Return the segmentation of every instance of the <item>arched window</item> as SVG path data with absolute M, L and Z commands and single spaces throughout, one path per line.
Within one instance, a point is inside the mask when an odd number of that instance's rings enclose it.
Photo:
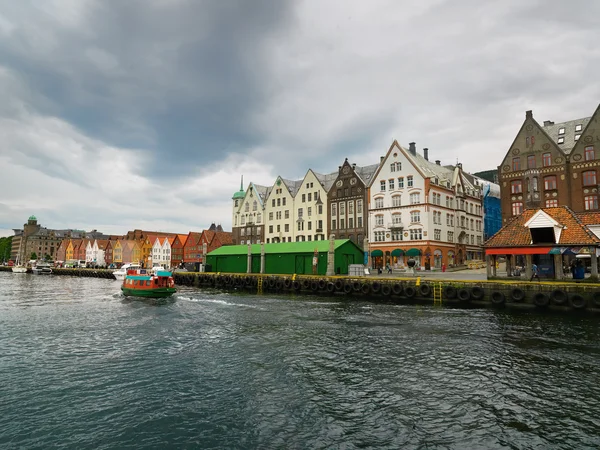
M 249 212 L 249 208 L 250 206 L 248 202 L 246 202 L 245 205 L 245 212 Z
M 255 199 L 253 202 L 253 207 L 252 209 L 253 211 L 257 211 L 257 202 Z

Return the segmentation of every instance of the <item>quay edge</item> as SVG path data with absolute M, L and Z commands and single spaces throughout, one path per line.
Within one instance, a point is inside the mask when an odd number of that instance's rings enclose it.
M 218 273 L 174 272 L 173 276 L 177 285 L 201 288 L 258 292 L 261 283 L 263 292 L 274 292 L 282 294 L 304 293 L 367 298 L 372 301 L 383 301 L 404 304 L 412 304 L 417 303 L 449 305 L 459 307 L 487 307 L 548 310 L 567 312 L 582 312 L 596 314 L 600 313 L 600 283 L 546 282 L 532 282 L 496 280 L 475 281 L 465 280 L 436 280 L 402 277 L 393 278 L 333 276 Z M 101 269 L 53 269 L 53 275 L 61 275 L 115 279 L 111 270 Z M 441 301 L 433 296 L 435 288 L 441 296 Z M 0 271 L 10 271 L 11 267 L 0 267 Z

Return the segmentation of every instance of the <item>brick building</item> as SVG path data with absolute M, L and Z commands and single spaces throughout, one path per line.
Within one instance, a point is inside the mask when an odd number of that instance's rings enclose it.
M 532 111 L 527 111 L 525 120 L 501 164 L 498 168 L 498 176 L 501 192 L 501 204 L 503 225 L 509 218 L 522 214 L 525 209 L 547 208 L 561 206 L 567 206 L 575 212 L 598 210 L 598 170 L 600 166 L 600 105 L 592 116 L 560 123 L 545 120 L 541 126 L 533 117 Z

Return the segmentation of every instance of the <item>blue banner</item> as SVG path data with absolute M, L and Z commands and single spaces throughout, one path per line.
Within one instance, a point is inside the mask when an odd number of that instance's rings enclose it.
M 368 265 L 368 253 L 366 250 L 364 253 L 364 265 Z

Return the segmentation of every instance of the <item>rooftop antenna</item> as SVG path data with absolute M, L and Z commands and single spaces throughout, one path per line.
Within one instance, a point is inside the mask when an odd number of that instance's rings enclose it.
M 243 191 L 243 175 L 241 175 L 241 180 L 240 191 Z

